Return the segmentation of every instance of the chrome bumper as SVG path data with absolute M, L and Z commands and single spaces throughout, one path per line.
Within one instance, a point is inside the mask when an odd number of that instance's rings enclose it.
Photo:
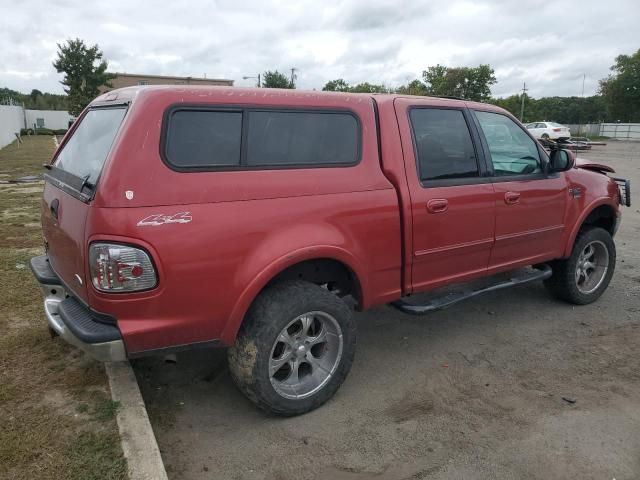
M 60 314 L 60 307 L 61 303 L 69 298 L 62 284 L 51 283 L 51 277 L 45 283 L 40 283 L 44 298 L 44 309 L 46 318 L 49 326 L 54 333 L 62 338 L 67 342 L 79 348 L 84 351 L 96 360 L 105 362 L 112 361 L 123 361 L 127 359 L 126 350 L 122 339 L 113 340 L 102 342 L 88 342 L 81 339 L 73 333 Z M 32 269 L 37 280 L 41 282 L 41 278 L 34 267 L 34 261 L 40 257 L 36 257 L 32 262 Z
M 47 321 L 52 330 L 59 336 L 66 341 L 84 351 L 96 360 L 104 362 L 113 361 L 123 361 L 127 359 L 125 347 L 122 340 L 117 340 L 99 343 L 88 343 L 81 340 L 72 333 L 62 320 L 58 312 L 59 305 L 65 298 L 65 292 L 64 287 L 57 285 L 41 285 L 44 295 L 44 308 Z M 51 293 L 52 289 L 55 293 Z

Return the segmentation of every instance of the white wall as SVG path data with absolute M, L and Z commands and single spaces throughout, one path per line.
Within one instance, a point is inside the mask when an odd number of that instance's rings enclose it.
M 20 106 L 12 106 L 0 105 L 0 148 L 2 148 L 16 139 L 15 134 L 20 132 L 20 129 L 24 127 L 24 119 L 23 108 Z
M 600 135 L 620 139 L 640 139 L 640 123 L 602 123 L 600 130 Z
M 570 128 L 571 135 L 585 137 L 596 136 L 600 135 L 601 124 L 597 123 L 598 124 L 571 124 L 565 125 Z
M 44 128 L 53 129 L 68 129 L 69 120 L 73 118 L 69 113 L 65 111 L 43 110 L 33 110 L 25 109 L 27 128 L 33 128 L 37 118 L 44 118 Z

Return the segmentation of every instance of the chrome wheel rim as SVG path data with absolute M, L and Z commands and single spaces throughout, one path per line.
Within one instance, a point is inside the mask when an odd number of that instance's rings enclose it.
M 575 274 L 575 282 L 579 291 L 584 294 L 589 294 L 598 289 L 604 280 L 609 266 L 609 253 L 604 243 L 600 241 L 592 241 L 584 247 L 578 258 Z
M 297 317 L 282 330 L 276 339 L 270 353 L 269 362 L 269 374 L 271 383 L 275 391 L 281 396 L 288 399 L 302 399 L 313 395 L 325 386 L 334 375 L 340 362 L 343 348 L 343 337 L 341 329 L 334 317 L 325 312 L 312 311 Z

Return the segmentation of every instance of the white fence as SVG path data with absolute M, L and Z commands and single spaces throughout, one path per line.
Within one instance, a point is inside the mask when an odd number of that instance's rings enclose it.
M 600 135 L 600 131 L 601 123 L 595 124 L 571 124 L 567 125 L 569 128 L 572 136 L 578 137 L 579 136 L 583 137 L 598 136 Z
M 31 110 L 25 109 L 21 106 L 9 105 L 0 105 L 0 148 L 2 148 L 16 139 L 15 134 L 20 132 L 21 128 L 46 128 L 54 130 L 63 129 L 68 129 L 69 121 L 74 118 L 66 111 L 41 110 Z
M 67 129 L 69 125 L 69 121 L 74 118 L 67 111 L 43 110 L 33 110 L 25 109 L 26 128 L 46 128 L 55 130 L 60 129 Z
M 600 135 L 603 136 L 620 139 L 631 139 L 640 140 L 640 123 L 602 123 L 600 127 Z
M 20 129 L 24 127 L 24 109 L 20 106 L 16 106 L 0 105 L 0 149 L 17 139 L 16 138 L 15 134 L 20 132 Z

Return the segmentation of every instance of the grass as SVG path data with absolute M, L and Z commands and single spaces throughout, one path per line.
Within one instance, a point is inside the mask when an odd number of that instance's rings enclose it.
M 126 479 L 126 465 L 121 449 L 115 418 L 119 405 L 110 399 L 104 367 L 59 339 L 50 339 L 42 309 L 40 291 L 28 267 L 29 258 L 42 252 L 43 243 L 39 221 L 39 211 L 42 182 L 26 184 L 0 184 L 0 219 L 3 225 L 0 240 L 0 313 L 0 406 L 0 479 Z M 55 145 L 49 136 L 24 137 L 22 146 L 14 143 L 0 150 L 0 181 L 44 172 L 41 165 L 50 159 Z

